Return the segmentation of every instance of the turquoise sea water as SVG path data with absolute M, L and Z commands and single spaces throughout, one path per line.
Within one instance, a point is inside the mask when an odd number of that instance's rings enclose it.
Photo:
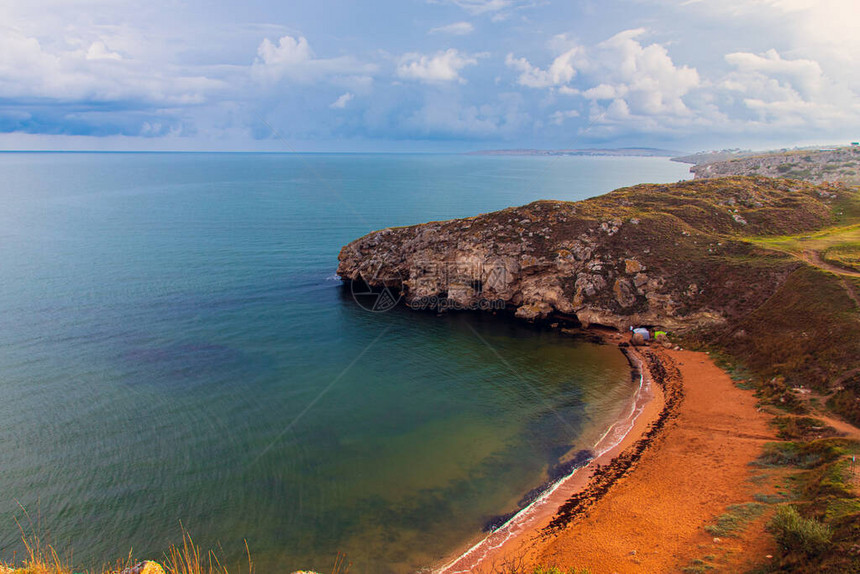
M 10 154 L 0 154 L 0 559 L 22 549 L 15 517 L 28 526 L 23 507 L 44 537 L 86 568 L 127 554 L 157 558 L 185 527 L 203 548 L 220 548 L 229 566 L 241 561 L 246 538 L 260 573 L 308 568 L 329 571 L 337 551 L 347 552 L 356 572 L 409 572 L 437 560 L 477 534 L 488 518 L 513 510 L 520 496 L 543 480 L 548 466 L 572 448 L 587 448 L 603 426 L 625 408 L 634 390 L 625 361 L 617 350 L 486 316 L 366 312 L 344 293 L 334 275 L 340 246 L 376 228 L 478 214 L 539 199 L 578 200 L 636 182 L 669 182 L 687 177 L 686 166 L 656 158 L 510 158 L 447 156 L 191 154 Z

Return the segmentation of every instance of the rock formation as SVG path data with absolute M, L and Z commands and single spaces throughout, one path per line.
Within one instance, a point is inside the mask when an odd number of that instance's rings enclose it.
M 782 234 L 817 228 L 830 222 L 833 202 L 848 192 L 838 185 L 819 186 L 795 181 L 737 177 L 661 185 L 643 185 L 617 190 L 601 197 L 579 202 L 542 201 L 470 218 L 379 230 L 344 246 L 339 256 L 338 275 L 345 281 L 399 292 L 404 302 L 415 309 L 505 309 L 530 322 L 562 317 L 586 326 L 598 324 L 625 330 L 632 325 L 658 325 L 677 331 L 713 326 L 758 307 L 798 264 L 788 258 L 763 254 L 741 239 L 746 235 Z
M 788 152 L 769 153 L 750 155 L 728 159 L 696 164 L 690 170 L 697 179 L 744 175 L 752 175 L 798 179 L 815 183 L 839 181 L 857 185 L 860 181 L 860 145 L 833 149 L 815 150 L 800 150 Z

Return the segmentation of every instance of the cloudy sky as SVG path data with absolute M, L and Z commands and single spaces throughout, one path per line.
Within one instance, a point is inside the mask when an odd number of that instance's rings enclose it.
M 649 146 L 686 150 L 847 142 L 860 139 L 860 3 L 856 0 L 391 0 L 278 0 L 151 0 L 145 3 L 122 0 L 0 0 L 0 149 L 128 149 L 320 151 L 461 151 L 473 149 L 528 147 L 547 148 Z

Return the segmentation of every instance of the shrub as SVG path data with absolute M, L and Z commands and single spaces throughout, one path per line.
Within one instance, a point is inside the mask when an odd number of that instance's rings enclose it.
M 841 447 L 845 441 L 838 439 L 827 439 L 808 443 L 791 442 L 777 443 L 769 443 L 765 445 L 763 454 L 759 457 L 755 464 L 766 467 L 779 466 L 793 466 L 805 469 L 810 469 L 835 460 L 844 452 Z
M 777 541 L 787 552 L 804 554 L 810 556 L 820 554 L 829 547 L 832 537 L 832 532 L 829 526 L 816 520 L 803 518 L 793 506 L 784 506 L 779 508 L 777 512 L 769 524 L 769 529 L 774 535 Z

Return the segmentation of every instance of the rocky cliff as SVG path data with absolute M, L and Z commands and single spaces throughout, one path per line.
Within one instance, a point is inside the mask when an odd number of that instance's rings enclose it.
M 660 185 L 642 185 L 621 189 L 600 197 L 579 202 L 541 201 L 476 217 L 376 231 L 345 246 L 339 256 L 338 274 L 345 282 L 388 291 L 415 309 L 505 309 L 530 322 L 566 318 L 586 326 L 598 324 L 625 330 L 632 325 L 657 325 L 677 331 L 716 326 L 758 308 L 799 264 L 795 259 L 763 251 L 744 241 L 743 236 L 798 233 L 819 228 L 831 222 L 833 204 L 848 193 L 844 187 L 753 177 L 736 177 Z

